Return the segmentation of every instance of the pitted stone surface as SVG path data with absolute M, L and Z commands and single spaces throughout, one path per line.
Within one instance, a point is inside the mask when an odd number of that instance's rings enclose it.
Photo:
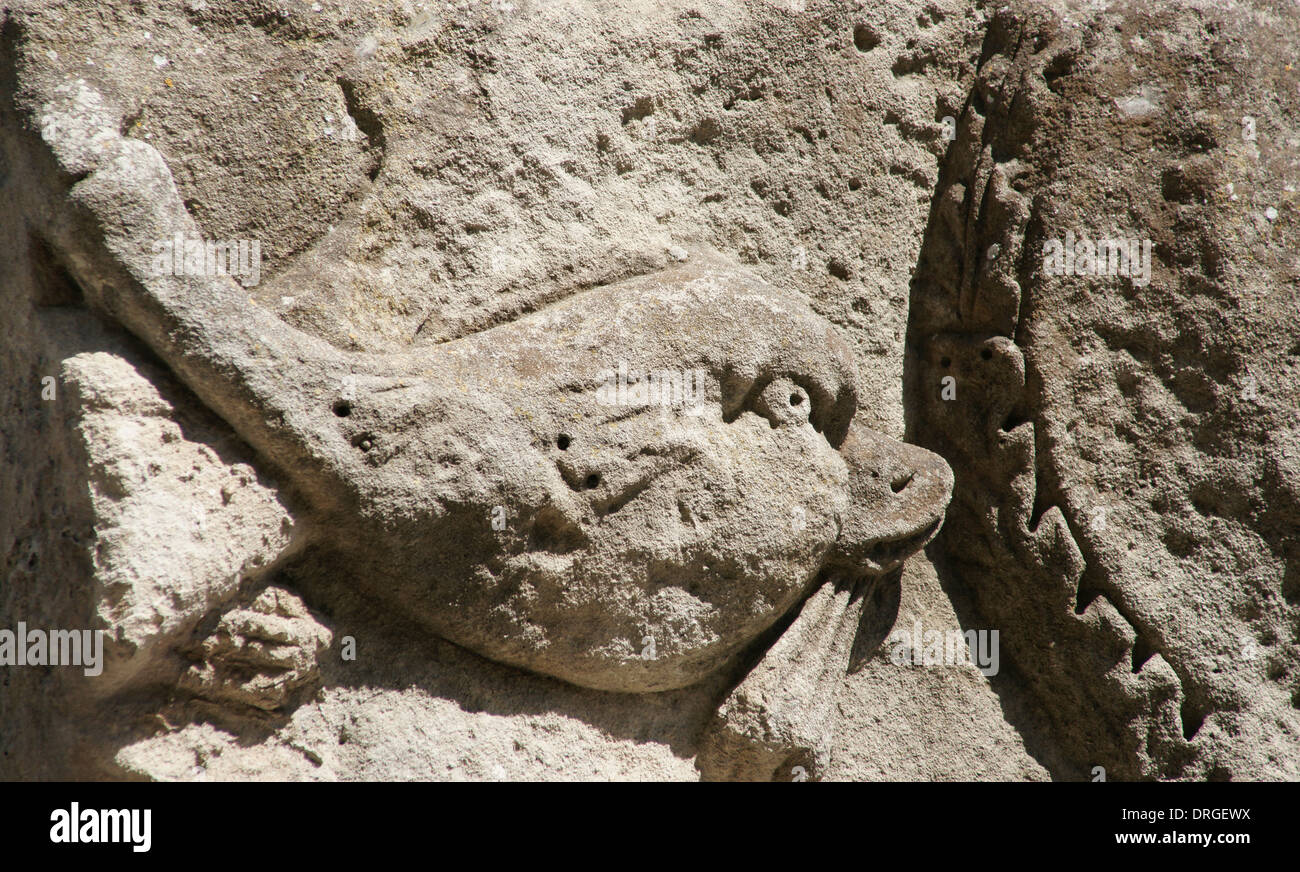
M 85 211 L 50 223 L 58 249 L 95 306 L 118 318 L 165 359 L 306 497 L 322 541 L 360 581 L 445 636 L 487 657 L 602 689 L 644 692 L 690 685 L 723 664 L 789 610 L 827 564 L 858 565 L 858 552 L 900 542 L 899 557 L 918 549 L 938 527 L 948 491 L 920 486 L 937 457 L 849 430 L 858 403 L 856 361 L 833 327 L 801 302 L 739 269 L 698 257 L 690 264 L 575 295 L 508 324 L 402 356 L 347 354 L 296 330 L 247 302 L 232 277 L 163 277 L 151 271 L 151 241 L 188 217 L 162 160 L 149 146 L 118 136 L 114 111 L 86 84 L 68 88 L 41 111 L 41 133 L 66 173 L 83 174 L 72 195 Z M 677 372 L 701 392 L 689 408 L 601 395 L 607 371 Z M 105 255 L 66 229 L 90 222 L 111 242 Z M 845 441 L 855 447 L 875 438 L 876 451 L 837 451 Z M 865 479 L 882 477 L 897 486 L 871 490 Z M 654 639 L 655 656 L 642 655 L 645 638 Z
M 103 678 L 15 670 L 0 693 L 0 771 L 11 777 L 831 779 L 1090 778 L 1297 778 L 1295 592 L 1296 467 L 1293 194 L 1295 11 L 1265 3 L 905 2 L 878 7 L 836 2 L 595 0 L 581 3 L 227 2 L 146 6 L 112 0 L 11 3 L 0 43 L 0 183 L 12 208 L 0 213 L 0 437 L 0 622 L 106 627 L 114 637 Z M 1041 246 L 1066 232 L 1153 238 L 1150 282 L 1045 274 Z M 882 639 L 911 622 L 954 632 L 1000 630 L 1003 673 L 894 664 Z M 156 243 L 177 235 L 261 246 L 253 277 L 158 275 Z M 932 564 L 914 554 L 937 530 L 953 494 Z M 59 400 L 37 399 L 50 376 Z

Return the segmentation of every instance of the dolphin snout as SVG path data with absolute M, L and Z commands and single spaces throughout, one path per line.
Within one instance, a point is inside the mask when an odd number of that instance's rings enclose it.
M 840 450 L 849 466 L 851 502 L 848 515 L 830 561 L 850 571 L 877 574 L 894 569 L 933 538 L 940 528 L 953 488 L 953 473 L 944 459 L 933 452 L 879 434 L 854 421 Z

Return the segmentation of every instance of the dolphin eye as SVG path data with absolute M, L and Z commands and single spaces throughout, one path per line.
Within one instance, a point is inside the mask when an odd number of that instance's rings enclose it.
M 805 425 L 811 422 L 816 410 L 813 398 L 807 389 L 787 378 L 779 377 L 767 383 L 760 391 L 752 392 L 747 402 L 748 409 L 767 419 L 773 428 L 791 425 Z

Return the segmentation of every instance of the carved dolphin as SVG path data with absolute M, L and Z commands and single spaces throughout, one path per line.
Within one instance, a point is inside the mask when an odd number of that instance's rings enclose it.
M 936 533 L 951 491 L 952 473 L 936 455 L 871 432 L 853 420 L 859 402 L 854 354 L 834 328 L 801 300 L 732 265 L 707 260 L 583 292 L 510 323 L 417 352 L 382 355 L 343 352 L 256 307 L 230 276 L 160 276 L 151 268 L 155 241 L 198 231 L 161 156 L 150 145 L 120 135 L 119 117 L 88 85 L 72 84 L 37 119 L 53 162 L 42 170 L 73 205 L 35 227 L 84 290 L 88 302 L 143 340 L 293 488 L 322 547 L 359 585 L 443 636 L 488 658 L 596 689 L 642 693 L 686 686 L 719 669 L 806 598 L 828 576 L 859 578 L 892 570 Z M 631 370 L 703 373 L 701 400 L 691 407 L 607 403 L 603 374 L 622 365 Z

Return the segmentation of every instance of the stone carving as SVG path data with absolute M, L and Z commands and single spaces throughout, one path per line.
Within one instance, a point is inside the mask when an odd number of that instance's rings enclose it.
M 232 609 L 221 616 L 216 627 L 194 650 L 195 662 L 181 678 L 181 687 L 203 698 L 270 711 L 283 707 L 295 691 L 308 686 L 319 677 L 317 658 L 331 643 L 331 633 L 313 620 L 304 604 L 292 593 L 272 586 L 261 591 L 247 607 Z
M 789 629 L 724 704 L 702 757 L 718 777 L 771 778 L 798 760 L 815 776 L 827 753 L 826 680 L 845 669 L 869 586 L 936 535 L 952 487 L 951 473 L 939 456 L 874 433 L 853 420 L 859 402 L 855 358 L 833 327 L 800 300 L 704 253 L 677 267 L 575 295 L 525 317 L 416 353 L 376 355 L 343 352 L 257 308 L 229 275 L 177 277 L 156 267 L 157 243 L 196 230 L 160 155 L 146 144 L 120 135 L 121 116 L 85 83 L 74 83 L 40 111 L 39 130 L 57 164 L 44 172 L 71 184 L 68 209 L 41 228 L 47 245 L 97 308 L 141 338 L 289 484 L 311 520 L 305 537 L 332 553 L 358 584 L 450 640 L 491 659 L 601 690 L 644 693 L 688 686 L 731 662 L 815 590 Z M 699 396 L 644 404 L 636 384 L 621 397 L 607 388 L 614 370 L 656 374 L 658 385 L 695 384 Z M 265 706 L 258 683 L 222 681 L 208 666 L 188 680 Z
M 102 672 L 16 667 L 0 676 L 0 776 L 11 778 L 602 779 L 1292 779 L 1300 778 L 1300 405 L 1296 390 L 1294 155 L 1300 106 L 1287 63 L 1298 51 L 1297 17 L 1269 4 L 1113 4 L 904 0 L 898 3 L 416 3 L 370 0 L 294 4 L 19 1 L 0 13 L 0 295 L 0 626 L 104 627 Z M 246 276 L 176 277 L 155 246 L 195 230 L 261 247 Z M 903 655 L 957 629 L 1001 635 L 1003 672 Z M 932 449 L 957 471 L 942 532 L 924 557 L 890 569 L 928 536 L 949 491 L 947 468 L 867 427 Z
M 991 20 L 986 57 L 942 170 L 911 301 L 910 433 L 959 469 L 948 523 L 934 550 L 969 590 L 983 619 L 1018 628 L 1006 647 L 1053 718 L 1057 740 L 1081 774 L 1099 765 L 1110 779 L 1295 779 L 1296 729 L 1294 539 L 1288 528 L 1248 505 L 1294 505 L 1295 486 L 1272 472 L 1288 452 L 1282 433 L 1294 432 L 1297 404 L 1280 389 L 1272 403 L 1227 387 L 1287 348 L 1294 321 L 1280 302 L 1242 303 L 1278 279 L 1251 272 L 1274 257 L 1271 237 L 1220 242 L 1240 218 L 1213 203 L 1214 173 L 1241 162 L 1265 188 L 1290 158 L 1286 148 L 1261 155 L 1235 128 L 1229 136 L 1177 121 L 1249 104 L 1257 75 L 1249 64 L 1229 64 L 1216 88 L 1193 88 L 1167 118 L 1132 87 L 1123 39 L 1109 31 L 1095 45 L 1049 9 L 1002 10 Z M 1098 268 L 1093 276 L 1061 278 L 1043 259 L 1055 240 L 1075 238 L 1077 233 L 1145 239 L 1158 252 L 1143 276 Z M 1086 130 L 1092 121 L 1066 112 L 1084 95 L 1113 92 L 1122 122 L 1100 139 L 1054 151 L 1064 117 Z M 1143 59 L 1143 75 L 1153 80 L 1188 68 L 1197 52 L 1182 45 Z M 1108 205 L 1109 178 L 1143 179 L 1126 190 L 1132 211 Z M 1230 18 L 1234 43 L 1258 46 L 1266 29 Z M 1249 325 L 1230 341 L 1216 338 L 1239 308 L 1250 310 Z M 1204 326 L 1196 308 L 1203 295 L 1215 296 L 1223 308 Z M 1161 26 L 1193 33 L 1200 21 L 1181 12 Z M 957 387 L 956 402 L 941 393 L 945 378 Z M 1228 261 L 1243 272 L 1225 279 Z

